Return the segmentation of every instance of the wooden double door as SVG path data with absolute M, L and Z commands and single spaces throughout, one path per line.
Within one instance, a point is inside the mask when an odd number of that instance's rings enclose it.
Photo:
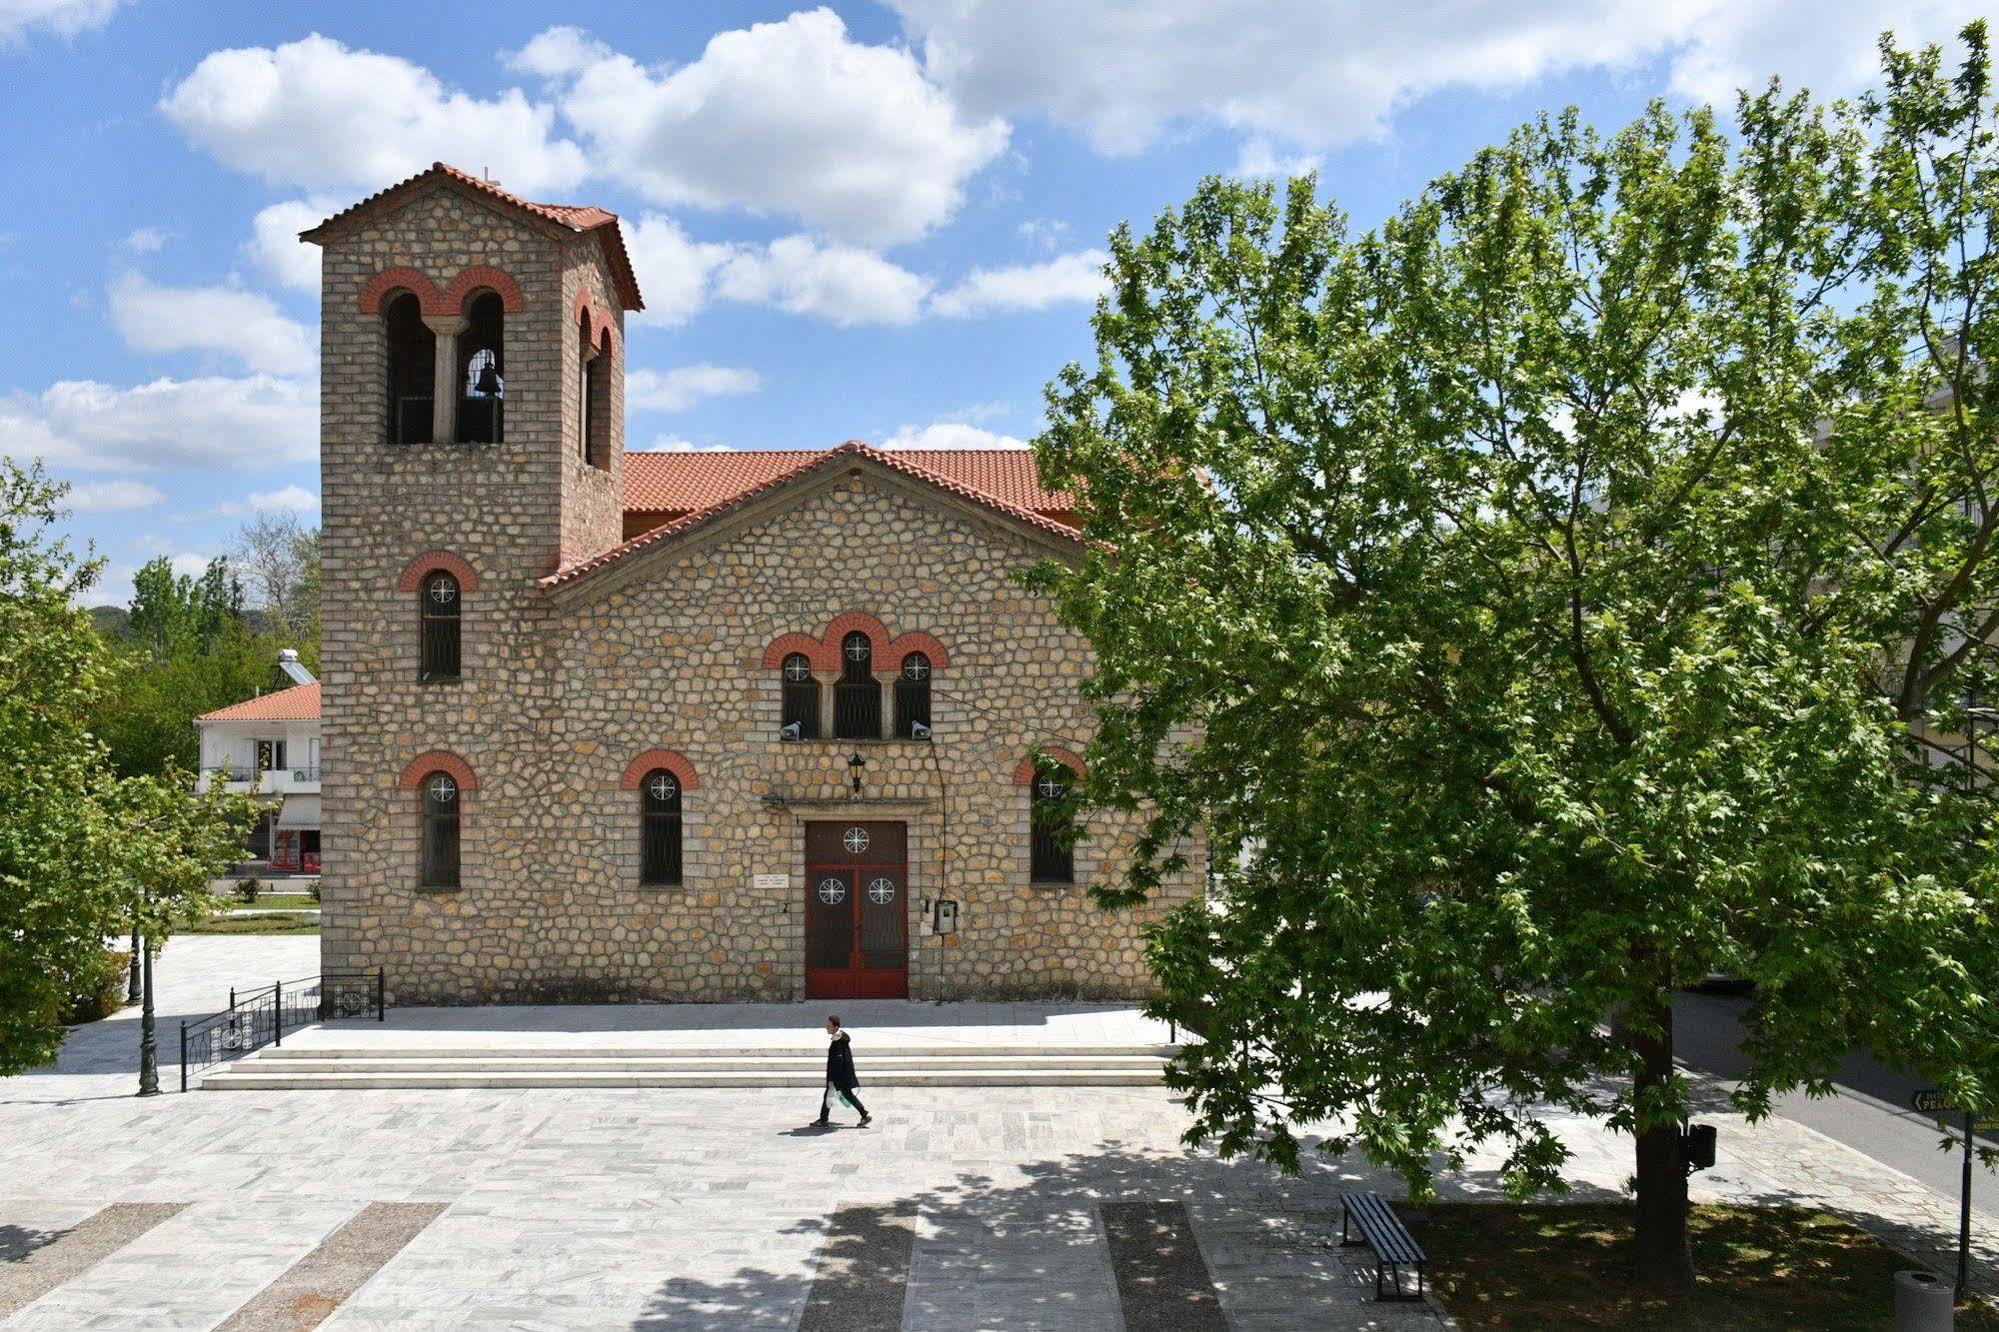
M 908 996 L 908 902 L 907 829 L 903 822 L 865 821 L 816 821 L 805 824 L 806 960 L 806 994 L 808 998 L 902 998 Z

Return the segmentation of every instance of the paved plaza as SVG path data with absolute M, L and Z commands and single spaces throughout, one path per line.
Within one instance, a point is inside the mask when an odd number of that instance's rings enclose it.
M 875 1127 L 809 1128 L 818 1100 L 810 1091 L 497 1090 L 281 1091 L 132 1098 L 136 1021 L 128 1014 L 78 1030 L 56 1068 L 0 1082 L 0 1312 L 8 1329 L 369 1327 L 952 1328 L 1416 1328 L 1446 1325 L 1434 1305 L 1375 1305 L 1371 1265 L 1334 1246 L 1340 1190 L 1368 1186 L 1399 1197 L 1399 1184 L 1354 1162 L 1312 1161 L 1299 1179 L 1180 1145 L 1186 1117 L 1162 1088 L 885 1088 L 868 1097 Z M 1697 1197 L 1826 1204 L 1915 1252 L 1941 1250 L 1954 1230 L 1954 1203 L 1789 1120 L 1753 1126 L 1721 1113 L 1721 1166 L 1696 1178 Z M 225 1000 L 229 984 L 312 973 L 316 939 L 217 936 L 175 940 L 161 960 L 162 1050 L 171 1053 L 176 1019 Z M 1577 1197 L 1608 1197 L 1630 1171 L 1627 1140 L 1572 1122 Z M 1084 1031 L 1136 1020 L 1093 1008 L 987 1014 Z M 1476 1161 L 1441 1186 L 1448 1198 L 1493 1197 L 1491 1162 Z M 1983 1234 L 1980 1279 L 1992 1290 L 1999 1236 Z M 952 1010 L 930 1007 L 910 1017 L 945 1039 Z M 796 1007 L 800 1043 L 812 1040 L 819 1006 Z M 434 1018 L 438 1031 L 475 1029 L 463 1010 Z M 869 1028 L 851 1016 L 864 1085 Z

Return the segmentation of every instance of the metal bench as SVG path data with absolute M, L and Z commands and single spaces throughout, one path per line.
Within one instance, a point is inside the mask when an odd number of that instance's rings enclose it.
M 1366 1243 L 1377 1257 L 1376 1301 L 1410 1301 L 1423 1299 L 1427 1257 L 1400 1219 L 1380 1196 L 1372 1193 L 1342 1194 L 1342 1247 Z M 1416 1292 L 1412 1295 L 1403 1293 L 1400 1271 L 1405 1267 L 1413 1268 L 1417 1276 Z M 1359 1228 L 1360 1238 L 1350 1237 L 1350 1222 Z M 1384 1276 L 1387 1285 L 1393 1294 L 1384 1292 Z

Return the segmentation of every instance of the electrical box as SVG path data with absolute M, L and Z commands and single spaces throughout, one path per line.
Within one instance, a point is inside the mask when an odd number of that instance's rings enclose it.
M 953 900 L 938 900 L 935 907 L 935 932 L 941 934 L 956 932 L 958 925 L 958 903 Z

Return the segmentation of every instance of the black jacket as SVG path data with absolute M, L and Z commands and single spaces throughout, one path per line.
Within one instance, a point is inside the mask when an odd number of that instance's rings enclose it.
M 849 1091 L 857 1088 L 859 1084 L 851 1052 L 848 1034 L 843 1031 L 831 1038 L 827 1059 L 826 1075 L 829 1082 L 842 1091 Z

